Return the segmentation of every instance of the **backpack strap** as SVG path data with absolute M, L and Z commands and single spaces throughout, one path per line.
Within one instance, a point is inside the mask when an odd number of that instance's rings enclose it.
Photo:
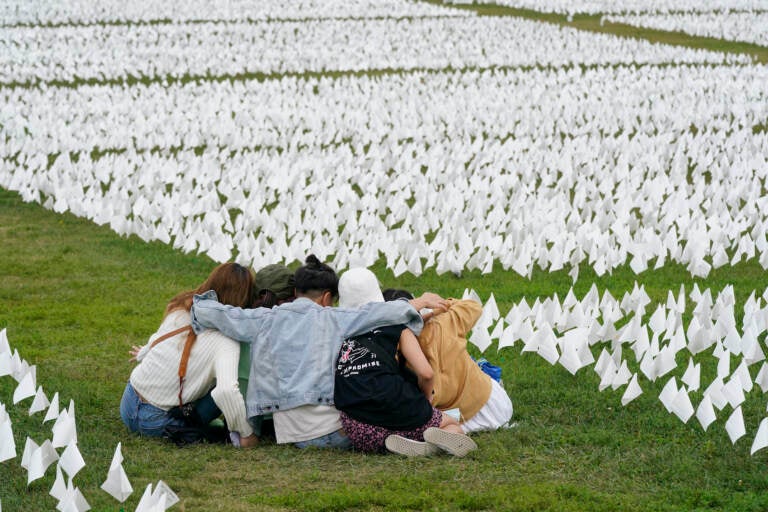
M 178 396 L 179 400 L 179 407 L 183 406 L 182 396 L 183 390 L 183 383 L 186 373 L 192 346 L 196 339 L 196 335 L 190 325 L 187 325 L 169 332 L 161 336 L 152 342 L 151 348 L 152 348 L 159 343 L 184 332 L 188 332 L 183 349 L 179 365 L 178 373 L 179 379 L 179 392 Z

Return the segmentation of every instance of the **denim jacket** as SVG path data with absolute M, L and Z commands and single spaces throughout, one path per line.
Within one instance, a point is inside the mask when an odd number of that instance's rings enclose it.
M 193 297 L 192 324 L 196 333 L 206 328 L 215 328 L 230 338 L 250 344 L 251 361 L 247 398 L 248 415 L 253 416 L 290 409 L 305 405 L 333 405 L 335 363 L 342 341 L 347 338 L 382 326 L 404 324 L 418 336 L 423 326 L 422 316 L 405 300 L 367 304 L 358 309 L 323 307 L 306 298 L 298 298 L 293 302 L 280 305 L 270 309 L 265 308 L 247 309 L 219 304 L 214 291 Z

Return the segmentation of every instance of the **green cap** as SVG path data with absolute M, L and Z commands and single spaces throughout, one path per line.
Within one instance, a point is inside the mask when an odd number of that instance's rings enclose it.
M 278 300 L 284 300 L 294 296 L 294 272 L 289 269 L 285 266 L 280 264 L 272 264 L 264 267 L 257 272 L 256 271 L 254 283 L 257 295 L 266 290 L 270 291 L 276 296 Z

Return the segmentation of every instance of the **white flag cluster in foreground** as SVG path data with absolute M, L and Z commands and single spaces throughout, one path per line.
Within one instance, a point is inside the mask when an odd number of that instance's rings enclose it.
M 55 508 L 62 511 L 83 512 L 91 509 L 84 495 L 74 481 L 79 472 L 87 465 L 78 445 L 74 400 L 70 400 L 68 408 L 59 409 L 59 392 L 49 402 L 40 386 L 37 391 L 14 400 L 13 408 L 21 410 L 28 398 L 35 397 L 29 407 L 29 416 L 48 408 L 42 423 L 53 420 L 50 437 L 39 443 L 27 435 L 20 461 L 14 461 L 18 455 L 10 414 L 4 403 L 0 402 L 0 463 L 9 464 L 18 463 L 21 470 L 25 470 L 27 486 L 43 477 L 51 466 L 55 464 L 56 479 L 49 493 L 57 502 Z M 35 366 L 31 366 L 20 357 L 17 350 L 11 351 L 6 329 L 1 329 L 0 334 L 0 360 L 7 371 L 0 373 L 0 378 L 12 377 L 17 383 L 15 395 L 29 376 L 36 377 Z M 122 503 L 132 494 L 133 489 L 122 465 L 123 459 L 120 442 L 118 443 L 106 478 L 101 488 Z M 139 500 L 136 510 L 146 512 L 163 512 L 178 502 L 180 498 L 160 479 L 155 490 Z M 39 406 L 45 400 L 47 407 Z

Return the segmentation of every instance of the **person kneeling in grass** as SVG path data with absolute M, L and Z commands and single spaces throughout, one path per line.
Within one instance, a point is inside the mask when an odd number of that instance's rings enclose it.
M 342 344 L 336 366 L 334 397 L 335 407 L 341 411 L 341 422 L 356 451 L 377 453 L 384 452 L 386 448 L 395 453 L 410 456 L 434 454 L 443 450 L 457 456 L 463 456 L 476 447 L 475 443 L 463 433 L 457 421 L 434 408 L 430 403 L 433 391 L 433 371 L 421 350 L 413 332 L 404 325 L 389 325 L 346 339 Z M 344 273 L 339 282 L 339 305 L 343 308 L 357 308 L 369 303 L 385 302 L 373 272 L 363 268 L 354 268 Z M 416 376 L 403 365 L 406 359 Z M 401 358 L 398 363 L 398 348 Z

